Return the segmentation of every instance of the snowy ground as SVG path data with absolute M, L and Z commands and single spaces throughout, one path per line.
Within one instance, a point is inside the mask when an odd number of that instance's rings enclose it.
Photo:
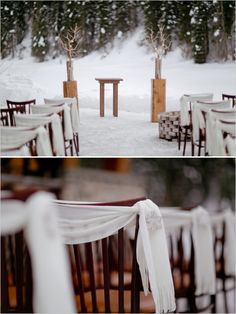
M 177 148 L 177 143 L 158 139 L 158 124 L 150 122 L 150 103 L 151 85 L 150 81 L 154 74 L 154 65 L 153 54 L 148 52 L 146 48 L 138 45 L 142 35 L 140 29 L 133 37 L 121 44 L 117 44 L 106 58 L 102 53 L 93 53 L 88 56 L 75 61 L 74 67 L 75 78 L 78 82 L 81 126 L 80 139 L 80 156 L 176 156 L 181 155 Z M 213 92 L 215 100 L 220 99 L 222 92 L 226 93 L 235 94 L 236 78 L 236 64 L 232 62 L 222 63 L 210 63 L 202 65 L 195 65 L 192 60 L 184 60 L 181 55 L 181 49 L 169 53 L 163 61 L 163 76 L 167 81 L 167 100 L 166 111 L 179 110 L 179 99 L 183 93 L 196 93 Z M 37 63 L 32 57 L 26 56 L 21 60 L 17 59 L 1 61 L 0 68 L 0 99 L 1 105 L 5 105 L 5 99 L 20 100 L 36 98 L 38 103 L 43 103 L 43 97 L 56 97 L 62 95 L 62 82 L 66 79 L 65 58 L 60 58 L 41 63 Z M 95 77 L 120 77 L 125 80 L 119 84 L 119 118 L 114 118 L 111 113 L 112 99 L 112 85 L 106 85 L 105 118 L 99 118 L 99 87 Z

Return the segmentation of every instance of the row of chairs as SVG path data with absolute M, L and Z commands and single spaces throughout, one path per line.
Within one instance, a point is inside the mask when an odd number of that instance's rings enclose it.
M 1 117 L 1 125 L 4 126 L 3 133 L 2 138 L 5 143 L 7 139 L 3 137 L 7 137 L 10 126 L 11 128 L 10 133 L 12 133 L 15 128 L 15 134 L 16 140 L 21 130 L 15 127 L 27 127 L 31 130 L 36 129 L 42 126 L 46 129 L 49 136 L 50 142 L 52 149 L 52 154 L 61 156 L 68 155 L 68 150 L 70 155 L 79 154 L 79 147 L 78 118 L 73 126 L 73 116 L 77 116 L 77 113 L 72 112 L 72 107 L 74 110 L 74 104 L 62 99 L 61 101 L 45 99 L 45 105 L 36 105 L 35 99 L 22 102 L 15 102 L 7 100 L 7 108 L 0 109 Z M 27 146 L 29 147 L 31 154 L 38 155 L 34 148 L 37 140 L 37 133 L 36 131 L 35 139 L 28 141 Z M 9 150 L 19 150 L 26 145 L 23 143 L 19 142 L 17 147 L 13 147 Z M 64 144 L 64 151 L 62 151 L 62 141 Z M 58 118 L 55 117 L 60 117 L 60 123 Z M 4 154 L 8 154 L 7 150 Z M 26 134 L 26 129 L 23 130 Z M 4 152 L 2 148 L 2 154 Z
M 194 141 L 192 136 L 193 130 L 193 102 L 198 103 L 196 102 L 202 103 L 207 102 L 205 103 L 211 102 L 213 98 L 213 94 L 198 94 L 200 95 L 195 94 L 197 95 L 192 95 L 191 99 L 193 100 L 189 101 L 188 100 L 189 105 L 189 109 L 188 113 L 189 117 L 189 121 L 185 125 L 181 125 L 181 120 L 179 124 L 178 137 L 178 145 L 179 151 L 181 148 L 181 142 L 183 139 L 183 156 L 185 155 L 187 142 L 189 138 L 191 141 L 191 153 L 193 157 L 194 155 L 194 148 L 198 146 L 198 154 L 200 157 L 201 153 L 201 149 L 204 148 L 206 154 L 205 138 L 205 134 L 204 129 L 200 130 L 199 131 L 199 137 L 198 141 Z M 222 100 L 227 102 L 228 99 L 230 106 L 229 107 L 233 108 L 235 106 L 236 102 L 236 95 L 222 94 Z M 221 109 L 218 106 L 219 102 L 212 102 L 212 104 L 207 104 L 214 109 Z M 229 135 L 230 138 L 233 135 L 223 131 L 222 130 L 222 134 L 223 138 L 225 138 Z M 222 123 L 227 125 L 227 121 L 226 124 L 222 117 L 223 122 Z M 189 95 L 184 95 L 187 99 Z M 206 114 L 203 114 L 204 118 L 206 118 Z M 226 148 L 226 150 L 226 155 L 228 152 Z
M 148 298 L 143 295 L 141 280 L 136 257 L 136 245 L 139 226 L 139 221 L 137 217 L 133 238 L 122 228 L 114 235 L 96 241 L 83 244 L 75 244 L 67 245 L 71 268 L 72 278 L 76 299 L 77 311 L 83 313 L 90 312 L 94 313 L 99 312 L 117 312 L 122 313 L 127 312 L 136 313 L 143 312 L 147 313 L 155 310 L 151 294 Z M 26 248 L 22 231 L 14 235 L 1 236 L 2 275 L 1 280 L 1 302 L 2 312 L 32 312 L 32 274 L 30 264 L 30 256 Z M 195 293 L 196 286 L 195 277 L 194 255 L 195 253 L 191 231 L 188 234 L 190 244 L 190 253 L 186 252 L 186 229 L 181 225 L 176 236 L 170 233 L 168 237 L 169 241 L 170 261 L 174 283 L 176 300 L 185 299 L 187 303 L 185 313 L 195 313 L 206 310 L 216 313 L 216 299 L 215 295 L 208 295 L 208 303 L 203 309 Z M 223 221 L 220 236 L 213 225 L 216 271 L 216 277 L 222 281 L 222 290 L 218 290 L 217 294 L 223 291 L 225 296 L 225 309 L 228 313 L 226 280 L 233 279 L 233 286 L 229 289 L 235 289 L 235 278 L 226 275 L 224 258 L 225 240 L 225 224 Z M 106 206 L 132 206 L 144 198 L 119 202 L 101 203 L 93 203 L 93 205 Z M 14 196 L 6 197 L 26 201 L 29 193 L 25 192 Z M 56 203 L 62 206 L 76 206 L 80 207 L 82 203 L 60 201 Z M 177 306 L 176 312 L 181 312 Z

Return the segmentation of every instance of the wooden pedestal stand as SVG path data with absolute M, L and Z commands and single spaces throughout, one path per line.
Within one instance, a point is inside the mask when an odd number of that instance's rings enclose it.
M 63 87 L 64 97 L 72 97 L 70 98 L 76 97 L 77 101 L 78 110 L 79 110 L 78 97 L 77 85 L 77 81 L 64 81 L 63 83 Z
M 166 80 L 164 79 L 152 79 L 152 93 L 151 112 L 151 122 L 158 122 L 158 113 L 163 112 L 165 112 L 166 96 Z

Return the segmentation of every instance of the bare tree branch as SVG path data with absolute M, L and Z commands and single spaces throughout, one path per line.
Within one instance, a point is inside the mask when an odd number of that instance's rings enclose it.
M 76 25 L 74 28 L 70 28 L 65 35 L 60 35 L 59 37 L 59 41 L 63 49 L 65 50 L 70 61 L 73 59 L 71 58 L 78 56 L 80 52 L 79 46 L 81 42 L 82 37 L 81 33 L 81 29 Z
M 148 30 L 148 34 L 146 37 L 147 41 L 150 43 L 152 48 L 156 55 L 157 60 L 158 59 L 162 59 L 162 58 L 169 49 L 171 45 L 170 35 L 167 35 L 164 30 L 164 26 L 159 26 L 158 30 L 159 31 L 155 34 L 152 28 L 149 28 Z

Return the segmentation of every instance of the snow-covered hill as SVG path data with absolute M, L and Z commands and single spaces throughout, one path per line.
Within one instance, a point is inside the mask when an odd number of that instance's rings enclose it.
M 81 154 L 87 156 L 144 155 L 179 155 L 177 144 L 162 141 L 157 138 L 157 124 L 150 124 L 150 111 L 151 79 L 154 75 L 154 63 L 153 54 L 144 47 L 139 45 L 143 30 L 139 30 L 121 45 L 116 45 L 109 55 L 105 57 L 101 53 L 95 52 L 83 58 L 74 61 L 74 75 L 78 83 L 78 87 L 80 102 L 81 128 Z M 179 99 L 183 93 L 196 93 L 213 92 L 215 100 L 220 99 L 222 92 L 235 94 L 236 78 L 236 62 L 199 64 L 194 64 L 192 60 L 183 60 L 179 48 L 165 56 L 163 63 L 163 76 L 167 81 L 167 102 L 166 111 L 179 110 Z M 40 104 L 44 97 L 54 97 L 62 95 L 62 83 L 66 78 L 66 61 L 64 57 L 41 63 L 35 62 L 33 58 L 29 57 L 20 60 L 16 59 L 1 61 L 0 90 L 0 97 L 1 105 L 5 105 L 5 99 L 23 100 L 35 97 Z M 112 86 L 106 85 L 106 116 L 104 120 L 99 117 L 99 87 L 95 77 L 120 77 L 125 80 L 119 84 L 119 118 L 113 118 L 110 111 L 112 104 Z

